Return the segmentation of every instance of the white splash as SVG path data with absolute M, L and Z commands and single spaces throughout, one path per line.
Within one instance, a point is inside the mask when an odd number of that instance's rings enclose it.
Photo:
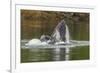
M 42 42 L 38 39 L 33 39 L 29 41 L 29 42 L 25 44 L 26 46 L 39 45 L 45 45 L 49 43 L 45 42 Z

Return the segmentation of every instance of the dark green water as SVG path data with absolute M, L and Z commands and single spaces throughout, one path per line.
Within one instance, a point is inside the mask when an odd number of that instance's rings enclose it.
M 62 52 L 61 52 L 57 55 L 60 56 L 59 60 L 55 60 L 54 57 L 55 59 L 55 55 L 54 48 L 46 49 L 30 49 L 32 50 L 26 49 L 21 49 L 21 61 L 22 63 L 35 62 L 39 62 L 54 61 L 63 61 L 67 60 L 66 57 L 67 56 L 68 56 L 68 60 L 72 60 L 70 61 L 75 60 L 88 60 L 89 58 L 89 46 L 86 46 L 82 47 L 78 47 L 70 48 L 70 52 L 68 53 L 65 52 L 66 49 L 63 49 Z

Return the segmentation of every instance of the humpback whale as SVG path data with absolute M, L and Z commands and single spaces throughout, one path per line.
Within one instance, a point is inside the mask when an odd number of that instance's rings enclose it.
M 57 42 L 62 43 L 69 43 L 70 36 L 69 35 L 69 30 L 67 25 L 65 21 L 66 20 L 61 20 L 55 28 L 54 31 L 51 36 L 46 35 L 42 35 L 40 39 L 41 41 L 45 41 L 50 44 L 59 43 Z

